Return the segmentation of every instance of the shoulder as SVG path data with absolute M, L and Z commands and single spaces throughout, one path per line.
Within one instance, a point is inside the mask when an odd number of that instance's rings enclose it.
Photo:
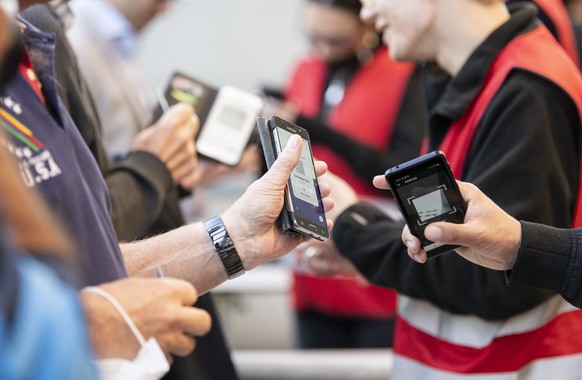
M 523 69 L 515 69 L 510 72 L 505 81 L 492 101 L 492 108 L 501 108 L 516 113 L 553 113 L 558 112 L 566 115 L 573 120 L 579 120 L 579 115 L 576 103 L 571 95 L 563 88 L 555 82 L 539 74 Z

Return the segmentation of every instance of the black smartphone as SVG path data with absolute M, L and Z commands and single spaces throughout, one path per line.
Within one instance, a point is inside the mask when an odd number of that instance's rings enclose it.
M 428 259 L 452 250 L 458 246 L 435 243 L 425 238 L 424 230 L 429 223 L 441 221 L 463 224 L 466 211 L 466 206 L 445 156 L 441 151 L 434 151 L 427 154 L 387 170 L 385 176 L 394 197 L 400 210 L 403 215 L 410 230 L 421 242 L 422 248 L 426 251 Z
M 292 135 L 297 134 L 303 139 L 302 149 L 300 161 L 292 172 L 287 184 L 285 195 L 285 204 L 284 211 L 288 215 L 283 219 L 283 229 L 287 232 L 292 231 L 304 234 L 323 241 L 329 238 L 329 233 L 314 165 L 310 141 L 306 130 L 288 121 L 273 115 L 268 121 L 269 128 L 275 155 L 279 155 Z

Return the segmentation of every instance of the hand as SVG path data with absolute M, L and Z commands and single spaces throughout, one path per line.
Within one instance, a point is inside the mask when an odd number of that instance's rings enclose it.
M 273 260 L 290 251 L 301 242 L 308 241 L 308 237 L 297 234 L 284 234 L 278 224 L 277 219 L 283 206 L 285 187 L 292 171 L 300 159 L 302 140 L 298 135 L 293 135 L 287 145 L 268 172 L 252 184 L 243 195 L 222 216 L 223 221 L 242 259 L 244 267 L 249 270 L 262 263 Z M 324 208 L 326 212 L 333 208 L 333 200 L 329 198 L 330 188 L 326 182 L 319 183 Z M 317 177 L 321 176 L 327 171 L 327 165 L 320 161 L 316 161 L 315 166 Z M 328 229 L 334 224 L 328 219 Z
M 119 280 L 99 286 L 119 302 L 131 318 L 146 340 L 154 336 L 167 357 L 171 360 L 170 354 L 184 356 L 190 353 L 195 347 L 194 337 L 206 334 L 211 327 L 211 318 L 207 312 L 190 306 L 197 300 L 197 292 L 191 284 L 185 281 L 170 278 L 156 279 L 134 279 Z M 82 298 L 86 313 L 92 342 L 97 358 L 124 358 L 132 360 L 138 352 L 140 345 L 119 314 L 108 301 L 98 294 L 82 292 Z
M 341 275 L 350 276 L 359 275 L 359 273 L 353 264 L 346 258 L 339 253 L 332 240 L 329 239 L 323 242 L 315 240 L 311 240 L 300 245 L 294 250 L 298 267 L 302 267 L 307 269 L 312 273 L 319 276 L 326 277 Z
M 154 125 L 141 131 L 134 139 L 132 150 L 140 150 L 149 152 L 157 156 L 166 166 L 170 172 L 175 183 L 180 185 L 186 189 L 191 189 L 195 184 L 196 179 L 197 155 L 194 138 L 199 128 L 199 121 L 193 107 L 182 103 L 178 103 L 170 108 Z
M 321 181 L 325 182 L 330 186 L 331 190 L 330 196 L 333 197 L 334 203 L 334 207 L 330 212 L 326 213 L 326 218 L 335 219 L 345 210 L 358 202 L 358 196 L 354 190 L 346 181 L 329 171 L 324 174 L 320 178 Z
M 425 230 L 426 239 L 440 243 L 460 245 L 456 250 L 461 256 L 474 263 L 491 269 L 502 270 L 511 269 L 515 261 L 521 241 L 521 226 L 519 222 L 506 213 L 476 187 L 471 184 L 457 181 L 463 197 L 467 204 L 467 211 L 464 224 L 458 224 L 442 222 L 436 222 L 429 225 Z M 427 260 L 426 253 L 420 248 L 420 241 L 405 227 L 402 233 L 402 240 L 407 247 L 409 256 L 418 262 L 423 263 Z

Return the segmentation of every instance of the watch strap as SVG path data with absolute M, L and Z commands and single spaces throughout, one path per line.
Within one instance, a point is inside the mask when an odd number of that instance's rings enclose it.
M 240 276 L 245 273 L 245 269 L 233 243 L 220 216 L 216 216 L 205 221 L 204 224 L 211 239 L 216 251 L 220 258 L 224 266 L 229 278 L 231 280 Z

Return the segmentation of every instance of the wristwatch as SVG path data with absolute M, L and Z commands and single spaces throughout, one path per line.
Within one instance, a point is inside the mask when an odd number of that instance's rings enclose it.
M 245 273 L 244 267 L 233 243 L 220 216 L 216 216 L 205 221 L 204 224 L 216 250 L 224 266 L 230 280 L 238 277 Z

